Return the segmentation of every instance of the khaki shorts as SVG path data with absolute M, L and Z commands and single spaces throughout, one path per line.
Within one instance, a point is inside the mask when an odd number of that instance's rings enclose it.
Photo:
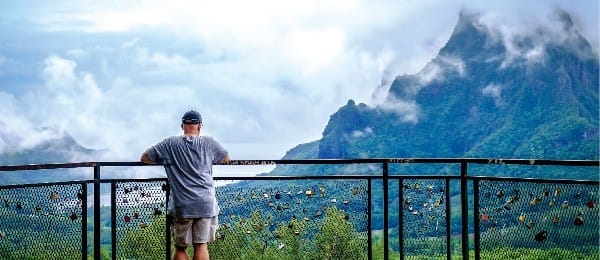
M 192 219 L 178 218 L 174 218 L 172 229 L 172 233 L 175 245 L 179 247 L 187 247 L 193 244 L 198 244 L 211 242 L 215 240 L 215 236 L 218 223 L 218 215 L 211 218 L 198 218 Z

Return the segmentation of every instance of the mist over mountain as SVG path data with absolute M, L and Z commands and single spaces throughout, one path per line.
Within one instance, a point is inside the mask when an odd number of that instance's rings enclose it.
M 104 159 L 111 156 L 111 152 L 106 149 L 89 149 L 81 146 L 69 133 L 46 127 L 35 130 L 32 136 L 15 136 L 4 132 L 0 133 L 0 141 L 3 145 L 1 152 L 0 165 L 31 164 L 56 163 L 64 163 L 86 161 L 92 160 L 97 161 Z
M 51 127 L 44 127 L 33 129 L 28 133 L 18 132 L 20 133 L 11 132 L 8 127 L 0 127 L 0 165 L 46 164 L 55 163 L 65 163 L 95 161 L 103 161 L 111 158 L 114 159 L 116 155 L 107 149 L 89 149 L 82 146 L 67 132 Z M 34 183 L 54 181 L 66 181 L 88 179 L 92 176 L 90 169 L 60 169 L 58 170 L 22 171 L 17 173 L 7 172 L 0 172 L 0 180 L 3 184 Z
M 351 100 L 332 115 L 324 130 L 322 139 L 295 147 L 286 154 L 284 159 L 331 158 L 432 157 L 532 158 L 539 159 L 598 159 L 599 107 L 599 61 L 588 41 L 579 34 L 567 13 L 558 10 L 552 23 L 527 30 L 502 27 L 490 27 L 479 14 L 461 13 L 452 35 L 436 57 L 415 75 L 397 75 L 393 81 L 383 81 L 373 94 L 377 103 L 372 105 L 358 104 Z

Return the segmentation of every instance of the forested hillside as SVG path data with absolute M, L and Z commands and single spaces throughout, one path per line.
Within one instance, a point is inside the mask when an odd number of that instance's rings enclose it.
M 287 153 L 285 159 L 329 158 L 427 157 L 535 158 L 540 159 L 598 159 L 598 84 L 598 58 L 587 41 L 577 31 L 567 13 L 559 16 L 562 28 L 543 28 L 510 38 L 499 31 L 481 24 L 477 15 L 461 14 L 452 36 L 434 59 L 416 75 L 398 75 L 390 86 L 381 85 L 379 91 L 389 86 L 385 101 L 375 106 L 355 103 L 352 99 L 331 116 L 320 140 L 296 147 Z

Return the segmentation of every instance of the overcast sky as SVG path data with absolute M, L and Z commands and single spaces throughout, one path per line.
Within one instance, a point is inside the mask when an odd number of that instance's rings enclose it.
M 51 134 L 31 131 L 40 126 L 48 126 L 68 132 L 83 146 L 97 149 L 106 148 L 115 152 L 121 160 L 137 160 L 142 151 L 167 136 L 181 134 L 180 119 L 185 110 L 196 109 L 202 113 L 204 120 L 203 134 L 215 137 L 229 150 L 232 159 L 279 159 L 295 145 L 320 139 L 329 117 L 350 99 L 373 106 L 372 95 L 384 76 L 418 73 L 436 54 L 449 38 L 461 10 L 483 13 L 491 21 L 521 29 L 546 20 L 557 7 L 569 12 L 580 31 L 598 51 L 599 9 L 598 0 L 564 1 L 448 1 L 444 0 L 402 1 L 341 0 L 337 1 L 163 1 L 86 1 L 41 0 L 37 1 L 2 1 L 0 12 L 0 134 L 17 137 L 21 146 L 32 145 Z M 0 140 L 0 152 L 9 144 Z

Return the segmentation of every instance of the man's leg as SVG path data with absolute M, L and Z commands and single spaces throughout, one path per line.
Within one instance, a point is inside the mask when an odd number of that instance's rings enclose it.
M 185 247 L 175 246 L 175 251 L 173 255 L 173 260 L 189 260 L 189 255 L 188 257 L 187 251 Z
M 210 218 L 203 218 L 195 219 L 193 225 L 193 230 L 194 260 L 209 260 L 208 244 L 207 243 L 215 240 L 215 236 L 218 223 L 218 215 Z
M 188 245 L 190 245 L 192 241 L 192 225 L 193 221 L 190 219 L 175 218 L 173 223 L 172 230 L 173 238 L 175 246 L 175 251 L 173 255 L 173 260 L 188 260 L 189 258 L 187 251 Z
M 194 253 L 193 260 L 208 260 L 210 259 L 208 249 L 207 243 L 202 243 L 198 244 L 194 244 Z

